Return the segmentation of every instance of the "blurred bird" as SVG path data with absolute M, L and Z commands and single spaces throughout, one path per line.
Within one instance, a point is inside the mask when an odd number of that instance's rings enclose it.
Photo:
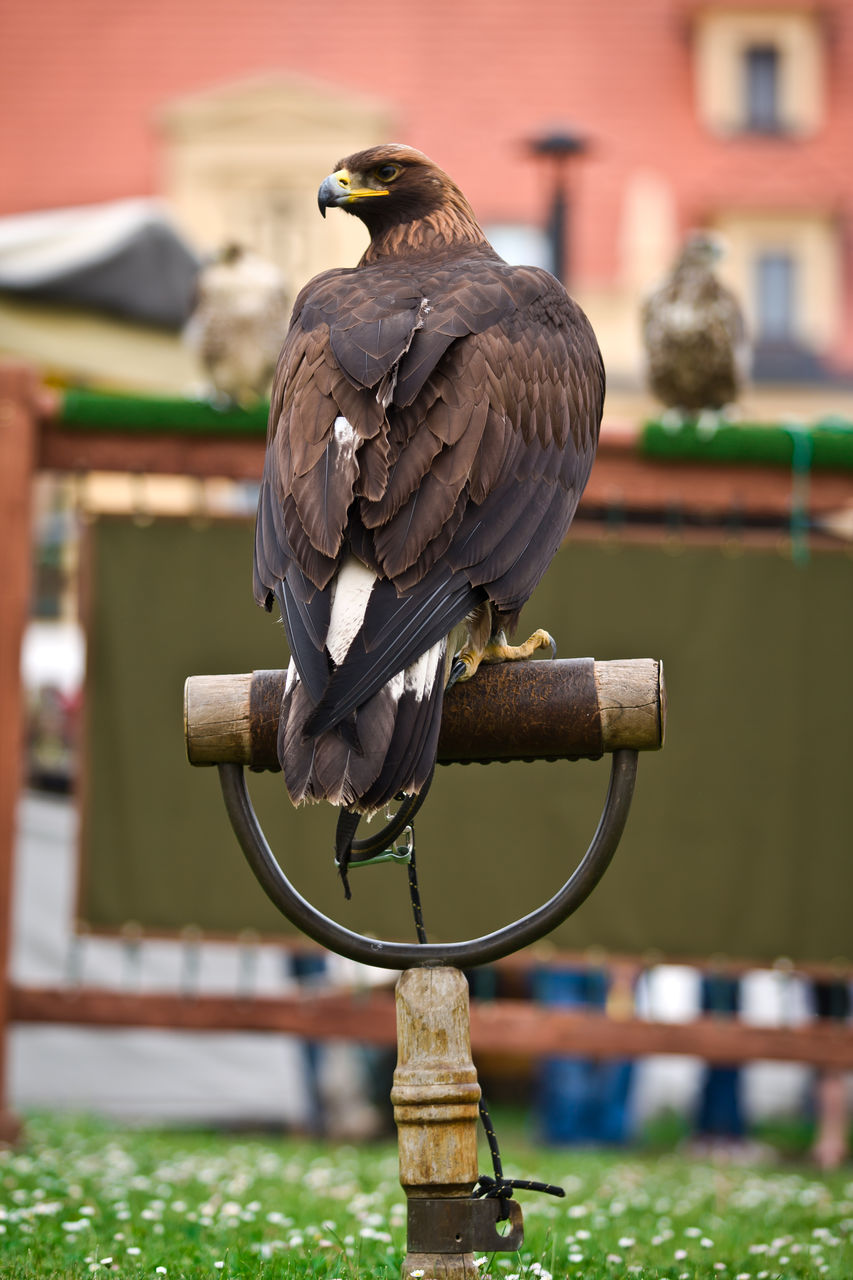
M 291 298 L 282 274 L 277 266 L 238 243 L 228 243 L 198 272 L 196 305 L 185 330 L 186 342 L 196 353 L 209 378 L 214 398 L 226 403 L 236 403 L 245 406 L 268 398 L 275 368 L 288 323 Z
M 722 241 L 712 233 L 696 232 L 690 235 L 668 278 L 643 304 L 642 329 L 647 361 L 648 388 L 668 407 L 683 413 L 718 411 L 737 400 L 748 375 L 750 354 L 741 307 L 735 295 L 716 278 L 714 265 L 722 255 Z
M 279 758 L 293 803 L 326 800 L 342 808 L 337 842 L 338 864 L 344 873 L 358 819 L 382 809 L 401 794 L 420 802 L 433 773 L 445 685 L 474 675 L 480 663 L 522 658 L 554 642 L 541 630 L 522 646 L 508 646 L 505 636 L 566 535 L 594 459 L 604 396 L 604 368 L 590 323 L 554 276 L 538 268 L 508 266 L 490 246 L 461 190 L 418 150 L 388 144 L 345 158 L 319 188 L 320 209 L 339 208 L 362 219 L 372 239 L 357 267 L 328 271 L 307 284 L 297 300 L 274 382 L 256 532 L 254 595 L 269 610 L 277 599 L 292 652 L 280 721 Z

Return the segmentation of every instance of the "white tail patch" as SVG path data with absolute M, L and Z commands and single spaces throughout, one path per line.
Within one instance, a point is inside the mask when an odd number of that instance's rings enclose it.
M 400 700 L 406 687 L 404 672 L 399 672 L 388 681 L 385 687 L 389 692 L 393 703 L 395 706 Z
M 444 656 L 446 641 L 442 640 L 431 647 L 413 664 L 405 670 L 405 690 L 414 694 L 415 698 L 419 702 L 431 692 L 434 686 L 440 663 L 443 667 L 442 660 Z
M 326 648 L 336 665 L 341 665 L 354 639 L 362 627 L 370 595 L 377 579 L 373 572 L 354 556 L 350 555 L 341 566 L 334 580 L 330 622 L 326 642 Z M 339 417 L 338 422 L 346 421 Z

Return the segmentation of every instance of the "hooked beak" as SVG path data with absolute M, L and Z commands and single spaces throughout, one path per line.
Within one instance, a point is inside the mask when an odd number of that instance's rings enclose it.
M 327 207 L 344 207 L 363 199 L 388 195 L 388 190 L 365 187 L 355 180 L 346 169 L 341 169 L 325 178 L 318 191 L 318 205 L 321 215 L 325 217 Z M 360 175 L 355 175 L 357 180 Z

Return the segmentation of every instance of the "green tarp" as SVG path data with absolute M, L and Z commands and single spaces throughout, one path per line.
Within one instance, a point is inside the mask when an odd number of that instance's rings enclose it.
M 562 656 L 661 657 L 665 664 L 670 710 L 665 750 L 641 756 L 637 792 L 626 834 L 609 872 L 585 906 L 552 937 L 555 944 L 572 949 L 598 945 L 618 951 L 814 960 L 853 955 L 850 713 L 853 702 L 853 563 L 847 554 L 815 554 L 802 566 L 778 551 L 578 540 L 563 549 L 524 613 L 521 632 L 543 624 L 556 635 Z M 245 522 L 192 523 L 159 519 L 142 528 L 130 521 L 103 518 L 92 527 L 87 770 L 81 915 L 94 927 L 117 927 L 132 919 L 153 930 L 195 925 L 209 931 L 289 932 L 244 865 L 220 800 L 216 771 L 187 765 L 181 732 L 184 677 L 286 665 L 284 632 L 251 599 L 251 527 Z M 592 836 L 606 787 L 608 762 L 441 767 L 417 825 L 418 865 L 430 940 L 467 938 L 495 928 L 540 904 L 563 882 Z M 295 813 L 278 774 L 251 778 L 254 801 L 273 848 L 299 889 L 320 908 L 350 927 L 388 937 L 412 937 L 405 871 L 388 865 L 353 873 L 354 902 L 344 903 L 331 856 L 335 812 L 323 806 Z

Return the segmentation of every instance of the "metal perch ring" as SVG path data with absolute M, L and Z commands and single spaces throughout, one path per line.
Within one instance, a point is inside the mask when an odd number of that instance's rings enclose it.
M 353 932 L 318 911 L 293 886 L 276 859 L 259 824 L 247 790 L 243 766 L 229 762 L 218 765 L 223 796 L 231 824 L 250 867 L 270 900 L 291 923 L 323 947 L 355 961 L 392 970 L 447 965 L 466 968 L 496 961 L 541 938 L 566 920 L 586 899 L 605 872 L 615 852 L 626 824 L 636 778 L 638 751 L 626 748 L 613 751 L 609 785 L 599 824 L 585 855 L 564 885 L 547 903 L 499 930 L 475 939 L 444 944 L 427 944 L 384 941 Z

